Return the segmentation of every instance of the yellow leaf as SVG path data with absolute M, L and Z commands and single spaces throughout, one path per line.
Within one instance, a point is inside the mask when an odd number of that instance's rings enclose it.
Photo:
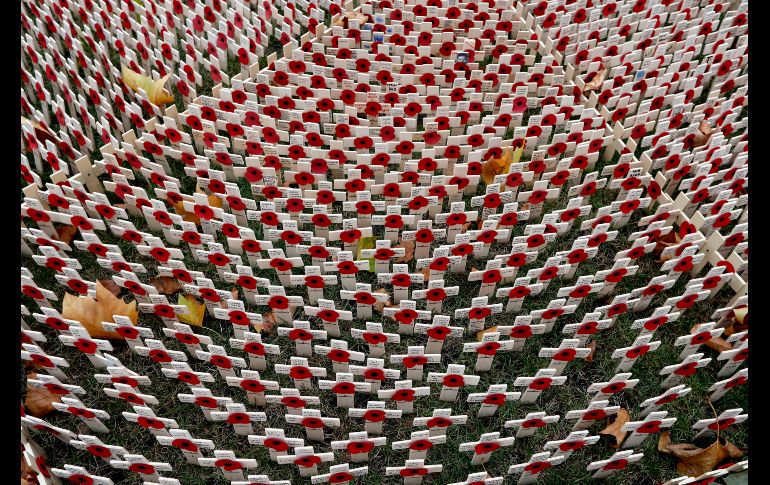
M 160 106 L 174 102 L 174 98 L 163 87 L 170 77 L 170 73 L 158 80 L 154 80 L 147 76 L 137 73 L 126 66 L 122 66 L 122 80 L 126 85 L 135 91 L 142 89 L 147 93 L 148 99 L 153 105 Z
M 369 271 L 373 273 L 375 272 L 375 258 L 362 258 L 360 255 L 362 250 L 369 249 L 374 249 L 378 238 L 374 236 L 370 236 L 368 237 L 361 237 L 358 241 L 358 252 L 357 254 L 358 260 L 367 261 L 369 262 Z
M 206 308 L 205 304 L 198 303 L 194 297 L 187 295 L 179 294 L 178 299 L 178 304 L 187 307 L 188 311 L 187 313 L 177 315 L 177 318 L 182 322 L 197 326 L 201 326 L 206 312 Z
M 491 158 L 482 165 L 482 170 L 481 177 L 486 184 L 491 184 L 494 180 L 494 176 L 504 173 L 508 173 L 510 166 L 513 162 L 513 147 L 505 147 L 500 158 Z
M 193 212 L 187 212 L 184 208 L 184 204 L 182 200 L 180 200 L 172 204 L 174 211 L 183 218 L 184 221 L 194 223 L 198 226 L 201 226 L 200 218 Z M 214 195 L 208 195 L 208 202 L 209 206 L 217 208 L 222 208 L 222 200 L 218 197 Z M 197 193 L 203 193 L 202 191 L 196 190 Z
M 748 308 L 747 306 L 744 306 L 737 308 L 734 310 L 735 318 L 740 324 L 744 324 L 744 320 L 748 314 Z
M 127 316 L 135 326 L 138 319 L 138 314 L 135 300 L 128 303 L 117 297 L 97 280 L 96 285 L 96 299 L 89 296 L 79 297 L 65 292 L 62 309 L 62 316 L 66 319 L 77 320 L 87 329 L 91 337 L 106 339 L 124 339 L 118 333 L 106 331 L 102 326 L 102 322 L 114 322 L 113 315 Z

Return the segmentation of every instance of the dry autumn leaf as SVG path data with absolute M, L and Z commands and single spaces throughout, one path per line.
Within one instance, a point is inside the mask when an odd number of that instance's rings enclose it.
M 513 147 L 505 147 L 501 156 L 497 158 L 492 157 L 482 164 L 481 177 L 485 184 L 489 185 L 494 182 L 494 177 L 499 174 L 508 173 L 508 172 L 513 161 L 513 154 L 514 152 Z
M 694 148 L 698 148 L 707 144 L 713 132 L 712 128 L 710 124 L 704 120 L 700 122 L 698 128 L 695 132 L 695 136 L 693 142 Z
M 142 74 L 137 73 L 126 66 L 122 66 L 121 75 L 125 85 L 138 92 L 140 88 L 146 92 L 149 101 L 156 106 L 161 106 L 174 102 L 174 98 L 169 92 L 164 89 L 165 84 L 171 75 L 168 74 L 160 79 L 156 80 Z
M 24 404 L 28 413 L 35 417 L 42 418 L 55 410 L 52 403 L 57 402 L 61 402 L 61 397 L 44 387 L 28 386 Z M 27 379 L 37 379 L 37 374 L 31 373 L 27 375 Z
M 99 339 L 124 339 L 118 333 L 106 331 L 102 326 L 102 322 L 114 322 L 113 315 L 120 315 L 129 317 L 134 325 L 138 322 L 138 314 L 135 301 L 127 303 L 114 295 L 97 280 L 96 285 L 96 299 L 89 296 L 79 297 L 66 292 L 64 296 L 62 316 L 67 319 L 77 320 L 87 329 L 91 337 Z
M 267 333 L 273 333 L 275 328 L 278 323 L 276 318 L 273 312 L 269 312 L 262 315 L 262 325 L 256 324 L 253 325 L 255 329 L 259 332 L 263 331 Z
M 407 263 L 414 259 L 415 247 L 415 241 L 402 241 L 393 248 L 405 248 L 405 255 L 394 260 L 394 263 L 398 264 L 403 263 Z
M 171 295 L 183 290 L 182 285 L 175 279 L 171 277 L 165 276 L 159 276 L 153 278 L 149 280 L 149 284 L 153 286 L 162 294 L 167 295 Z
M 100 279 L 99 282 L 115 296 L 118 297 L 123 290 L 124 289 L 119 286 L 111 279 Z
M 187 212 L 184 208 L 183 200 L 172 203 L 172 207 L 176 213 L 182 217 L 184 221 L 194 223 L 199 227 L 201 224 L 200 218 L 192 212 Z M 221 208 L 222 206 L 222 200 L 214 195 L 208 195 L 208 203 L 210 207 Z M 196 189 L 196 193 L 203 193 L 200 189 Z
M 198 302 L 196 298 L 192 296 L 184 294 L 179 294 L 178 299 L 178 305 L 184 305 L 188 311 L 184 314 L 177 315 L 177 317 L 181 322 L 197 326 L 202 326 L 203 321 L 206 311 L 206 305 Z
M 393 305 L 391 305 L 391 295 L 386 290 L 381 288 L 374 292 L 387 295 L 388 299 L 384 301 L 377 301 L 373 306 L 374 309 L 379 312 L 382 313 L 385 307 L 389 307 Z
M 595 357 L 596 345 L 596 341 L 594 340 L 587 344 L 587 348 L 591 349 L 590 353 L 585 357 L 586 362 L 591 362 L 593 361 Z
M 671 443 L 669 431 L 661 432 L 658 443 L 658 451 L 666 454 L 670 454 L 678 459 L 677 470 L 680 474 L 696 477 L 713 470 L 719 463 L 728 458 L 735 459 L 742 457 L 743 453 L 731 443 L 722 437 L 718 437 L 711 445 L 705 448 L 701 448 L 688 443 L 675 444 Z
M 591 91 L 595 91 L 599 89 L 605 79 L 608 72 L 608 68 L 603 68 L 603 69 L 594 74 L 594 75 L 586 84 L 585 82 L 584 92 L 587 93 Z
M 731 350 L 732 346 L 725 340 L 721 337 L 712 337 L 711 339 L 705 342 L 706 346 L 718 352 L 721 352 L 727 350 Z M 691 334 L 695 334 L 700 325 L 695 325 L 690 330 Z
M 58 145 L 59 141 L 53 133 L 48 129 L 39 123 L 35 121 L 29 119 L 22 116 L 21 119 L 21 124 L 26 125 L 34 129 L 35 136 L 41 143 L 45 144 L 46 141 L 50 141 Z
M 492 332 L 496 332 L 497 330 L 497 326 L 493 326 L 477 332 L 476 336 L 476 340 L 480 342 L 482 341 L 485 334 Z
M 624 408 L 620 408 L 615 416 L 609 416 L 609 424 L 603 430 L 598 433 L 601 435 L 608 436 L 613 443 L 610 445 L 614 448 L 619 448 L 628 433 L 621 430 L 623 425 L 630 420 L 629 412 Z
M 734 317 L 737 322 L 744 325 L 748 325 L 748 306 L 742 306 L 734 309 Z
M 62 242 L 69 245 L 78 233 L 78 229 L 74 226 L 70 225 L 59 225 L 56 229 L 57 235 L 57 239 Z

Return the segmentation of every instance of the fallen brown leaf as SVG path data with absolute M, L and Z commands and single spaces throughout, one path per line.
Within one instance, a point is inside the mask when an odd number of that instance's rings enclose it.
M 28 464 L 26 460 L 22 454 L 21 459 L 21 466 L 20 485 L 36 485 L 39 483 L 37 478 L 37 474 Z
M 493 326 L 482 330 L 476 333 L 476 339 L 479 343 L 480 342 L 482 341 L 485 334 L 492 332 L 496 332 L 497 330 L 497 326 Z
M 743 453 L 734 445 L 721 436 L 706 448 L 701 448 L 689 443 L 673 444 L 670 439 L 669 432 L 665 431 L 660 434 L 658 445 L 658 451 L 665 454 L 670 454 L 678 459 L 677 470 L 680 474 L 696 477 L 713 470 L 717 465 L 726 459 L 736 459 L 742 457 Z
M 694 148 L 698 148 L 707 144 L 713 132 L 712 128 L 709 123 L 704 120 L 699 123 L 698 129 L 695 133 L 695 137 L 693 143 Z
M 159 276 L 153 278 L 149 280 L 149 284 L 153 286 L 162 294 L 167 295 L 171 295 L 183 290 L 182 285 L 175 279 L 171 277 L 165 276 Z
M 601 86 L 606 77 L 609 69 L 605 68 L 596 73 L 589 81 L 585 83 L 584 92 L 589 92 L 593 90 L 598 90 Z
M 60 396 L 53 393 L 44 387 L 40 387 L 28 386 L 25 401 L 25 407 L 28 413 L 36 417 L 41 418 L 54 411 L 53 402 L 61 402 Z M 27 374 L 27 379 L 35 379 L 38 375 L 34 373 Z
M 114 322 L 113 315 L 120 315 L 129 317 L 134 325 L 138 322 L 138 314 L 135 301 L 127 303 L 114 295 L 97 280 L 96 285 L 96 298 L 75 296 L 69 293 L 65 293 L 62 309 L 62 316 L 67 319 L 77 320 L 87 329 L 91 337 L 106 339 L 124 339 L 118 333 L 106 331 L 102 326 L 102 322 Z
M 277 325 L 277 320 L 273 312 L 269 312 L 262 315 L 262 325 L 256 324 L 253 325 L 255 329 L 259 332 L 263 331 L 267 333 L 273 333 L 275 328 Z
M 401 263 L 406 263 L 414 259 L 415 245 L 415 241 L 402 241 L 394 248 L 405 248 L 405 255 L 394 260 L 394 263 L 398 264 Z
M 489 185 L 494 181 L 494 177 L 499 174 L 508 173 L 510 167 L 513 161 L 513 147 L 510 146 L 503 148 L 502 155 L 498 158 L 493 157 L 489 159 L 482 164 L 481 177 L 485 184 Z
M 117 298 L 124 289 L 119 286 L 111 279 L 100 279 L 99 282 Z
M 234 287 L 230 291 L 231 295 L 233 299 L 238 300 L 239 298 L 239 294 L 238 289 Z
M 594 340 L 587 344 L 587 348 L 591 348 L 591 352 L 584 359 L 588 362 L 592 362 L 594 359 L 596 348 L 596 341 Z
M 78 233 L 78 229 L 74 226 L 70 225 L 59 225 L 56 229 L 57 235 L 57 239 L 62 242 L 69 245 Z
M 430 275 L 430 268 L 426 266 L 420 271 L 423 275 L 424 279 L 424 281 L 428 282 Z
M 680 243 L 681 238 L 677 232 L 672 230 L 666 234 L 655 239 L 656 245 L 653 251 L 653 253 L 659 256 L 667 247 L 673 246 Z
M 389 292 L 382 288 L 375 291 L 377 293 L 388 295 L 388 299 L 384 301 L 377 301 L 373 306 L 374 309 L 379 312 L 382 313 L 385 307 L 391 306 L 391 296 Z
M 630 420 L 629 412 L 624 408 L 620 408 L 616 414 L 609 417 L 608 425 L 603 430 L 598 433 L 601 435 L 608 436 L 610 439 L 613 448 L 619 448 L 628 433 L 621 430 L 623 425 Z

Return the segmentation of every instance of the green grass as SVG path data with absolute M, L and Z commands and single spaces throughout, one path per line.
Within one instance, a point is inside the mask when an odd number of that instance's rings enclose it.
M 501 431 L 503 437 L 512 435 L 502 424 L 538 410 L 561 415 L 572 409 L 584 409 L 588 402 L 585 390 L 590 384 L 612 378 L 617 361 L 610 358 L 613 349 L 628 346 L 638 333 L 629 327 L 634 319 L 647 316 L 668 297 L 680 294 L 686 281 L 683 277 L 675 287 L 657 297 L 647 311 L 619 317 L 615 325 L 599 334 L 594 362 L 578 360 L 568 365 L 566 385 L 547 390 L 535 404 L 508 403 L 492 418 L 477 418 L 478 406 L 465 402 L 468 393 L 480 391 L 495 383 L 508 383 L 510 391 L 516 376 L 531 376 L 549 360 L 537 357 L 538 348 L 558 346 L 563 325 L 581 320 L 585 313 L 609 302 L 611 298 L 586 297 L 576 313 L 561 318 L 551 333 L 530 338 L 523 351 L 498 354 L 491 371 L 483 374 L 478 386 L 461 391 L 455 404 L 438 401 L 438 386 L 434 386 L 432 396 L 416 400 L 414 415 L 386 422 L 384 434 L 390 443 L 371 452 L 370 473 L 363 483 L 400 483 L 399 477 L 384 477 L 385 466 L 401 466 L 409 452 L 391 450 L 390 442 L 407 439 L 413 430 L 412 417 L 430 415 L 435 408 L 453 407 L 453 414 L 468 414 L 468 424 L 450 428 L 447 444 L 436 447 L 428 453 L 427 464 L 444 463 L 444 472 L 426 479 L 430 484 L 463 481 L 469 472 L 485 470 L 492 476 L 505 476 L 509 465 L 526 461 L 531 454 L 541 451 L 546 441 L 564 438 L 575 421 L 560 421 L 495 453 L 484 467 L 470 467 L 471 454 L 457 451 L 460 443 L 476 440 L 482 432 Z M 105 443 L 124 446 L 130 452 L 144 454 L 149 460 L 172 463 L 175 472 L 167 474 L 186 484 L 227 483 L 217 469 L 188 465 L 178 450 L 160 446 L 150 433 L 123 419 L 120 412 L 132 410 L 126 403 L 107 398 L 93 376 L 96 371 L 78 351 L 60 344 L 53 330 L 30 323 L 49 338 L 42 348 L 69 361 L 68 375 L 89 393 L 82 400 L 89 406 L 106 410 L 112 416 L 106 423 L 112 432 L 99 436 Z M 281 466 L 269 461 L 265 448 L 249 445 L 246 438 L 234 434 L 228 424 L 207 422 L 197 406 L 180 402 L 176 395 L 189 392 L 187 385 L 163 377 L 158 365 L 131 352 L 124 343 L 114 342 L 114 353 L 127 367 L 152 379 L 152 385 L 141 389 L 161 401 L 154 409 L 159 416 L 174 419 L 195 437 L 212 439 L 219 449 L 233 450 L 239 458 L 256 458 L 261 466 L 249 472 L 305 484 L 292 465 Z M 697 303 L 676 322 L 658 329 L 655 338 L 663 343 L 658 351 L 649 353 L 632 368 L 633 377 L 641 379 L 637 387 L 610 400 L 630 410 L 633 419 L 638 416 L 638 406 L 644 399 L 661 394 L 659 369 L 677 362 L 680 349 L 672 345 L 677 336 L 687 333 L 694 324 L 709 321 L 712 310 L 726 306 L 734 294 L 727 287 L 713 299 Z M 713 417 L 711 409 L 704 401 L 722 363 L 713 362 L 686 382 L 693 389 L 690 394 L 665 408 L 678 419 L 671 431 L 672 442 L 689 442 L 694 433 L 690 428 L 695 421 Z M 138 475 L 114 469 L 104 462 L 44 434 L 35 439 L 47 452 L 49 465 L 59 467 L 66 463 L 82 465 L 95 474 L 105 476 L 118 483 L 140 483 Z M 656 452 L 656 439 L 650 438 L 635 451 L 645 453 L 645 459 L 604 482 L 654 484 L 677 476 L 674 459 Z M 591 483 L 586 464 L 611 456 L 614 451 L 604 440 L 574 454 L 567 462 L 544 474 L 541 483 Z M 347 418 L 347 411 L 338 408 L 332 393 L 320 391 L 322 415 L 339 417 L 342 427 L 327 430 L 324 443 L 310 443 L 319 451 L 331 451 L 330 441 L 346 439 L 348 432 L 363 430 L 363 420 Z M 576 276 L 591 274 L 611 266 L 615 252 L 628 247 L 627 238 L 643 210 L 620 233 L 615 241 L 604 244 L 596 258 L 582 264 Z M 461 286 L 460 294 L 444 302 L 444 314 L 452 315 L 456 308 L 467 308 L 478 293 L 479 283 L 467 283 L 465 274 L 447 273 L 446 286 Z M 659 266 L 650 254 L 640 259 L 638 273 L 620 283 L 613 294 L 622 294 L 642 285 L 658 273 Z M 475 355 L 462 353 L 462 341 L 453 338 L 445 343 L 441 365 L 429 365 L 425 371 L 445 369 L 448 363 L 465 364 L 472 371 Z M 569 247 L 580 231 L 578 220 L 572 230 L 544 249 L 536 261 L 520 270 L 519 275 L 541 266 L 548 257 Z M 107 232 L 99 234 L 104 243 L 118 244 L 127 260 L 141 262 L 149 269 L 144 281 L 156 274 L 154 259 L 140 256 L 133 246 Z M 213 366 L 190 359 L 193 370 L 210 372 L 218 380 L 209 386 L 214 394 L 245 402 L 243 393 L 226 385 Z M 210 336 L 215 344 L 227 346 L 232 332 L 231 324 L 206 316 L 203 327 L 195 331 Z M 21 263 L 32 271 L 38 284 L 63 296 L 64 289 L 57 284 L 52 271 L 38 266 L 25 256 Z M 100 267 L 91 253 L 76 254 L 83 267 L 81 276 L 88 281 L 109 278 L 113 273 Z M 271 405 L 261 409 L 268 415 L 268 426 L 285 428 L 290 437 L 305 437 L 301 427 L 285 425 L 282 406 Z M 748 387 L 734 389 L 714 405 L 717 413 L 734 407 L 748 408 Z M 520 315 L 544 307 L 556 294 L 561 283 L 556 281 L 541 295 L 527 299 Z M 54 412 L 44 419 L 78 433 L 91 433 L 77 418 Z M 287 363 L 294 347 L 290 339 L 272 334 L 265 340 L 281 345 L 283 355 L 269 362 Z M 747 447 L 748 427 L 745 423 L 727 431 L 727 438 L 741 448 Z M 185 176 L 181 164 L 171 162 L 173 175 L 181 181 L 184 194 L 194 191 L 195 181 Z M 425 344 L 424 336 L 402 337 L 401 344 L 389 346 L 390 353 L 404 353 L 408 345 Z M 185 246 L 185 265 L 212 278 L 217 274 L 210 265 L 196 264 Z M 611 203 L 615 194 L 603 190 L 589 199 L 594 209 Z M 163 324 L 156 316 L 143 314 L 140 323 L 162 336 Z M 291 387 L 290 377 L 275 374 L 271 366 L 261 377 Z M 510 313 L 489 317 L 487 326 L 510 324 L 513 318 Z M 324 297 L 334 300 L 337 308 L 356 310 L 329 288 Z M 209 95 L 213 83 L 206 71 L 198 95 Z M 346 337 L 350 349 L 367 352 L 366 344 Z M 542 214 L 565 205 L 565 196 L 546 205 Z M 363 320 L 340 324 L 344 336 L 351 327 L 364 328 Z M 377 287 L 375 274 L 362 273 L 359 280 Z M 508 246 L 495 244 L 488 257 L 508 252 Z M 313 355 L 309 364 L 331 368 L 325 359 Z M 183 345 L 173 340 L 163 339 L 170 349 L 185 351 Z M 281 45 L 273 38 L 266 52 L 281 52 Z M 286 288 L 289 295 L 304 295 L 304 287 Z M 366 407 L 367 396 L 358 394 L 355 407 Z M 385 331 L 397 332 L 397 324 L 383 320 Z M 152 187 L 140 178 L 134 182 L 153 195 Z M 239 64 L 228 64 L 229 76 L 241 71 Z M 23 301 L 32 312 L 38 311 L 34 302 L 24 296 Z M 335 463 L 347 462 L 347 453 L 336 454 Z M 243 196 L 251 196 L 249 184 L 240 184 Z M 130 218 L 141 231 L 146 227 L 142 219 Z M 262 236 L 261 226 L 250 225 L 258 238 Z M 27 391 L 23 368 L 20 375 L 22 391 Z M 514 229 L 514 236 L 523 234 L 523 223 Z M 604 423 L 591 427 L 591 434 L 596 434 Z M 265 313 L 268 307 L 257 307 L 249 310 Z M 705 348 L 706 355 L 715 358 L 717 353 Z M 470 258 L 468 266 L 483 266 Z M 262 424 L 255 424 L 256 433 L 261 435 Z M 596 171 L 605 165 L 600 156 Z M 113 203 L 121 202 L 112 194 L 108 194 Z M 464 341 L 473 341 L 473 336 L 466 334 Z M 382 320 L 376 312 L 373 321 Z M 391 389 L 392 381 L 382 387 Z

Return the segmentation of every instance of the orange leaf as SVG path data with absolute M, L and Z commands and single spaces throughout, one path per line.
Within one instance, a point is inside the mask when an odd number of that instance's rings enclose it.
M 182 285 L 175 279 L 171 277 L 165 276 L 159 276 L 153 278 L 149 280 L 149 284 L 153 286 L 162 294 L 167 295 L 171 295 L 183 290 Z
M 135 301 L 127 303 L 114 295 L 97 280 L 96 285 L 96 298 L 75 296 L 65 292 L 62 309 L 62 316 L 67 319 L 77 320 L 87 329 L 91 337 L 106 339 L 124 339 L 118 333 L 106 331 L 102 326 L 102 322 L 114 322 L 113 315 L 120 315 L 129 317 L 134 325 L 138 322 L 138 314 Z
M 56 228 L 57 236 L 58 240 L 65 243 L 69 245 L 78 233 L 78 229 L 74 226 L 70 225 L 60 225 Z
M 658 443 L 658 451 L 666 454 L 670 454 L 678 459 L 677 470 L 680 474 L 695 477 L 699 476 L 712 470 L 720 463 L 728 458 L 735 459 L 742 457 L 743 453 L 731 443 L 722 437 L 716 440 L 709 446 L 705 448 L 701 448 L 689 443 L 673 444 L 670 439 L 669 431 L 661 432 Z
M 630 420 L 629 412 L 624 408 L 620 408 L 615 416 L 609 416 L 609 423 L 603 430 L 598 433 L 601 435 L 608 436 L 613 443 L 611 446 L 615 448 L 619 448 L 628 433 L 620 430 L 623 425 Z
M 591 351 L 585 358 L 586 361 L 591 362 L 594 360 L 596 348 L 596 342 L 595 340 L 588 343 L 587 347 L 591 349 Z
M 57 402 L 61 402 L 61 397 L 53 393 L 44 387 L 28 386 L 25 401 L 25 407 L 28 413 L 36 417 L 41 418 L 55 410 L 52 403 Z M 37 375 L 36 373 L 27 374 L 27 379 L 36 379 Z

